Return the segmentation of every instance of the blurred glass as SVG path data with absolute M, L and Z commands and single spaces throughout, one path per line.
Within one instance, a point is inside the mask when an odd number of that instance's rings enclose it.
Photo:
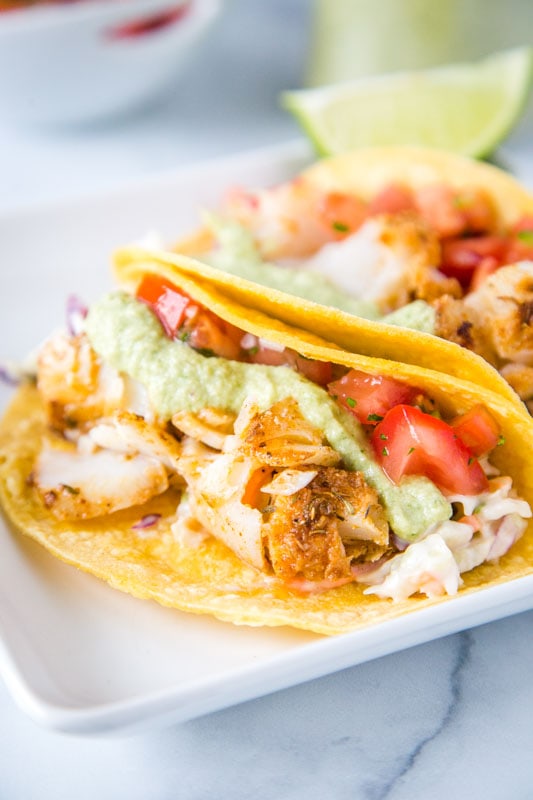
M 312 34 L 307 73 L 307 84 L 313 86 L 331 83 L 346 79 L 394 71 L 423 68 L 456 61 L 468 61 L 511 46 L 533 44 L 533 0 L 315 0 Z

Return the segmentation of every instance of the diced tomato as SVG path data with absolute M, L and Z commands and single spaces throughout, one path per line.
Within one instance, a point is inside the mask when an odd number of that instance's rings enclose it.
M 461 189 L 455 196 L 454 203 L 462 215 L 464 223 L 464 231 L 470 233 L 487 233 L 496 229 L 497 225 L 497 219 L 496 210 L 488 194 L 480 189 L 474 188 L 468 189 Z
M 148 273 L 142 280 L 135 295 L 150 306 L 160 321 L 167 335 L 172 338 L 182 334 L 191 347 L 206 353 L 234 360 L 240 360 L 241 354 L 240 342 L 243 336 L 243 331 L 223 320 L 208 310 L 197 305 L 184 293 L 179 290 L 169 281 Z
M 379 214 L 395 214 L 415 210 L 414 196 L 412 190 L 408 187 L 402 184 L 389 184 L 382 189 L 375 197 L 370 200 L 368 210 L 370 215 Z
M 483 236 L 450 239 L 442 242 L 442 257 L 440 269 L 447 276 L 456 278 L 465 289 L 469 287 L 475 273 L 476 269 L 480 268 L 485 260 L 490 258 L 491 262 L 485 262 L 495 269 L 505 263 L 508 244 L 506 237 L 497 235 Z
M 240 344 L 244 332 L 228 323 L 206 309 L 201 308 L 191 321 L 185 324 L 184 329 L 188 335 L 187 341 L 190 346 L 208 355 L 214 355 L 232 360 L 241 360 L 242 350 Z
M 533 215 L 525 215 L 513 226 L 512 233 L 516 234 L 523 233 L 528 233 L 533 234 Z
M 422 475 L 427 477 L 446 493 L 472 495 L 487 490 L 488 481 L 479 463 L 470 450 L 456 434 L 453 428 L 445 422 L 421 411 L 416 407 L 405 405 L 397 405 L 388 412 L 383 420 L 374 430 L 371 441 L 378 460 L 385 472 L 394 483 L 398 483 L 405 475 Z
M 143 278 L 136 292 L 136 296 L 151 306 L 161 323 L 167 335 L 173 339 L 184 320 L 186 310 L 191 304 L 191 299 L 179 290 L 169 282 L 153 274 L 147 274 Z
M 256 346 L 248 351 L 248 358 L 252 363 L 261 364 L 269 366 L 289 366 L 294 367 L 294 357 L 292 357 L 292 351 L 285 349 L 279 350 L 278 348 L 270 347 L 262 341 L 258 341 Z
M 457 236 L 461 234 L 488 233 L 494 230 L 496 225 L 496 211 L 488 195 L 481 190 L 475 188 L 458 190 L 442 184 L 430 184 L 415 191 L 415 201 L 418 210 L 440 239 Z
M 295 364 L 296 368 L 303 376 L 319 385 L 324 386 L 332 380 L 333 374 L 333 368 L 331 363 L 306 358 L 296 353 L 295 360 Z
M 490 275 L 503 265 L 495 258 L 489 256 L 482 259 L 478 266 L 475 269 L 469 287 L 469 291 L 476 291 L 485 281 Z
M 418 389 L 404 384 L 391 378 L 376 376 L 353 369 L 341 378 L 328 385 L 328 391 L 334 397 L 349 411 L 353 413 L 361 423 L 368 425 L 375 425 L 382 420 L 386 413 L 393 407 L 399 404 L 408 404 L 421 394 Z
M 463 232 L 465 228 L 465 222 L 464 217 L 456 202 L 456 193 L 451 187 L 439 184 L 432 184 L 417 189 L 415 193 L 415 202 L 418 210 L 431 228 L 440 238 L 456 236 Z
M 250 350 L 248 358 L 253 363 L 262 364 L 272 366 L 288 366 L 295 369 L 305 377 L 313 382 L 323 386 L 327 384 L 333 378 L 333 368 L 331 362 L 324 362 L 307 358 L 288 348 L 281 350 L 269 347 L 263 341 L 258 341 L 257 346 Z
M 507 254 L 506 263 L 511 264 L 524 260 L 533 260 L 533 216 L 528 215 L 521 218 L 515 225 L 509 235 L 509 244 Z
M 362 224 L 367 216 L 367 206 L 363 200 L 357 196 L 334 192 L 330 192 L 320 197 L 318 211 L 318 217 L 321 223 L 334 238 L 343 238 L 357 230 Z
M 471 451 L 476 456 L 481 456 L 487 454 L 498 444 L 500 433 L 498 424 L 492 416 L 483 405 L 479 404 L 466 413 L 456 417 L 450 421 L 450 425 L 461 440 Z

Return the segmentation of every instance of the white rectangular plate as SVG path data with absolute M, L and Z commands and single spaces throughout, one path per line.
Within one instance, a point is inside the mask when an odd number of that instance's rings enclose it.
M 464 596 L 348 635 L 326 638 L 290 629 L 235 627 L 204 616 L 188 615 L 129 597 L 51 557 L 36 544 L 21 537 L 0 519 L 0 671 L 19 705 L 41 724 L 57 730 L 87 734 L 120 733 L 181 721 L 317 677 L 400 649 L 533 607 L 533 576 Z M 53 329 L 63 323 L 65 298 L 73 292 L 89 302 L 110 285 L 109 258 L 112 249 L 157 229 L 168 241 L 196 228 L 201 208 L 215 207 L 225 190 L 232 185 L 255 186 L 268 185 L 295 174 L 311 157 L 302 143 L 293 144 L 191 167 L 101 196 L 16 213 L 0 217 L 0 328 L 1 358 L 19 359 Z M 8 400 L 8 391 L 0 390 L 0 406 Z

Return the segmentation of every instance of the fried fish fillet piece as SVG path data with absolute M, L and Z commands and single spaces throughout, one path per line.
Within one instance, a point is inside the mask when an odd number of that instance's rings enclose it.
M 435 331 L 436 335 L 453 341 L 479 354 L 501 371 L 524 401 L 533 399 L 533 263 L 523 262 L 518 264 L 500 268 L 487 278 L 480 287 L 460 300 L 444 295 L 434 303 L 436 314 Z
M 245 456 L 253 457 L 263 464 L 275 467 L 285 467 L 309 464 L 327 466 L 338 464 L 340 457 L 334 449 L 324 443 L 324 434 L 308 422 L 300 413 L 297 401 L 291 397 L 275 403 L 269 410 L 258 414 L 253 404 L 246 408 L 236 423 L 237 438 L 228 443 L 229 447 L 237 450 Z
M 323 434 L 302 417 L 295 399 L 287 398 L 261 413 L 251 401 L 235 421 L 235 434 L 228 436 L 223 452 L 217 454 L 197 442 L 190 446 L 184 438 L 181 467 L 187 482 L 190 511 L 206 529 L 211 530 L 246 561 L 286 582 L 302 581 L 323 582 L 349 581 L 353 579 L 350 567 L 353 560 L 376 560 L 389 549 L 389 527 L 375 490 L 368 486 L 362 474 L 343 469 L 337 452 L 323 443 Z
M 334 581 L 352 577 L 350 566 L 354 557 L 374 561 L 386 552 L 389 546 L 389 531 L 384 512 L 378 501 L 376 492 L 368 486 L 361 473 L 321 466 L 308 485 L 291 495 L 271 495 L 263 531 L 263 537 L 269 560 L 275 574 L 286 581 L 297 578 L 312 581 Z
M 140 454 L 129 455 L 108 450 L 101 450 L 90 453 L 79 452 L 75 447 L 55 447 L 50 443 L 42 448 L 35 464 L 32 480 L 46 507 L 60 520 L 89 519 L 109 514 L 121 509 L 143 504 L 153 497 L 165 491 L 169 484 L 166 470 L 158 459 Z

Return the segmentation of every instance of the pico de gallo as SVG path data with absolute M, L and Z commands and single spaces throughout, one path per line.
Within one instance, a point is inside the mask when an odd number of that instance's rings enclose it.
M 354 369 L 346 370 L 331 363 L 307 358 L 292 350 L 261 339 L 234 326 L 200 305 L 166 280 L 148 273 L 138 286 L 136 296 L 153 309 L 167 336 L 185 343 L 205 356 L 215 356 L 248 363 L 290 367 L 318 385 L 326 387 L 330 395 L 362 424 L 367 432 L 377 460 L 390 479 L 398 484 L 405 475 L 425 475 L 447 493 L 477 494 L 488 489 L 488 482 L 478 458 L 486 456 L 501 442 L 498 424 L 481 404 L 466 413 L 444 422 L 433 401 L 421 390 L 389 377 L 368 374 Z M 346 374 L 333 379 L 341 370 Z

